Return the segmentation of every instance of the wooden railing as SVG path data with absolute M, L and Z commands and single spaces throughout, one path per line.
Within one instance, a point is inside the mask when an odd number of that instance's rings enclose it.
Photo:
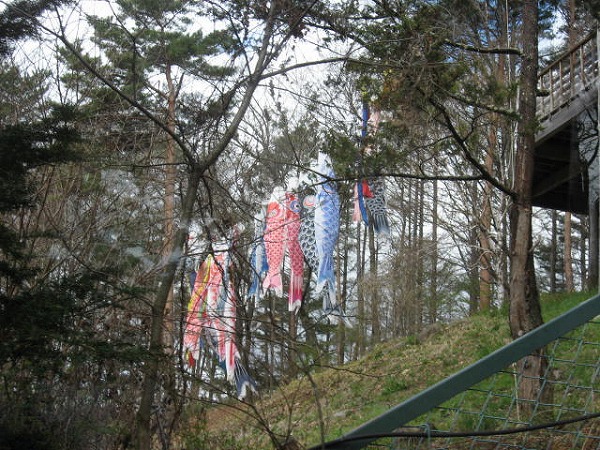
M 598 54 L 596 32 L 593 32 L 570 51 L 566 52 L 562 57 L 552 63 L 541 72 L 538 77 L 538 89 L 540 93 L 537 100 L 537 114 L 542 121 L 548 118 L 564 107 L 569 105 L 578 95 L 594 86 L 598 73 Z

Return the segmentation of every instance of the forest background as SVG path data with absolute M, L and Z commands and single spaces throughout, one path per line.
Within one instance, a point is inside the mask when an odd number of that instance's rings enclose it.
M 539 293 L 591 289 L 597 285 L 598 262 L 590 258 L 589 217 L 531 208 L 531 148 L 534 131 L 537 69 L 595 30 L 598 7 L 593 1 L 374 1 L 370 2 L 126 0 L 95 2 L 48 0 L 4 2 L 0 18 L 0 162 L 0 293 L 1 433 L 6 444 L 25 442 L 32 448 L 89 448 L 170 448 L 184 411 L 191 405 L 235 402 L 236 393 L 209 351 L 190 369 L 182 347 L 191 272 L 238 223 L 245 226 L 234 247 L 231 276 L 238 294 L 236 339 L 242 360 L 258 384 L 259 396 L 318 367 L 340 365 L 363 356 L 374 344 L 492 309 L 505 309 L 514 338 L 540 324 Z M 287 312 L 287 300 L 270 292 L 260 299 L 246 297 L 252 275 L 249 258 L 254 236 L 254 217 L 273 190 L 310 169 L 319 151 L 331 155 L 341 200 L 341 227 L 336 252 L 337 293 L 349 322 L 329 323 L 307 275 L 304 303 L 296 316 Z M 358 179 L 373 175 L 385 180 L 390 237 L 377 236 L 372 226 L 351 221 L 353 188 Z M 375 135 L 361 139 L 363 104 L 382 111 L 383 119 Z M 283 447 L 285 437 L 272 435 L 273 445 Z

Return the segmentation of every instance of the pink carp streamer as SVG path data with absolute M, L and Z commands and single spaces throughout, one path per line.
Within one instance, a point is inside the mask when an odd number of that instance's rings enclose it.
M 287 250 L 290 261 L 290 281 L 288 297 L 288 308 L 290 312 L 297 313 L 300 308 L 303 294 L 303 289 L 304 255 L 301 248 L 299 240 L 300 224 L 300 205 L 299 200 L 296 194 L 288 192 L 286 195 L 286 240 Z
M 289 271 L 290 279 L 288 294 L 288 310 L 295 313 L 300 309 L 303 293 L 304 256 L 298 240 L 298 236 L 300 229 L 300 207 L 298 199 L 295 193 L 287 192 L 281 187 L 276 187 L 267 205 L 264 234 L 262 239 L 267 263 L 267 272 L 262 285 L 264 293 L 272 289 L 278 297 L 283 295 L 283 285 L 282 272 L 286 254 L 289 260 L 290 267 Z
M 286 247 L 286 220 L 285 193 L 281 187 L 276 187 L 267 206 L 266 223 L 264 235 L 264 243 L 268 265 L 268 270 L 265 278 L 263 282 L 263 289 L 265 293 L 270 289 L 274 290 L 277 296 L 283 296 L 283 283 L 281 274 Z
M 229 243 L 215 245 L 214 253 L 209 255 L 201 264 L 195 279 L 191 298 L 188 304 L 184 333 L 184 350 L 190 366 L 194 367 L 199 358 L 200 350 L 205 346 L 212 350 L 225 370 L 228 381 L 235 384 L 239 398 L 244 399 L 250 391 L 256 392 L 256 383 L 249 375 L 241 362 L 235 339 L 236 321 L 236 309 L 237 297 L 229 276 L 231 260 L 230 256 Z
M 297 313 L 302 306 L 305 266 L 309 267 L 317 278 L 316 293 L 323 301 L 323 308 L 326 315 L 336 323 L 343 314 L 336 295 L 336 280 L 334 262 L 334 254 L 339 235 L 340 221 L 340 201 L 331 160 L 327 155 L 320 153 L 310 174 L 305 175 L 302 180 L 293 179 L 295 185 L 288 192 L 279 187 L 275 188 L 267 205 L 266 224 L 263 237 L 268 268 L 267 275 L 263 282 L 263 290 L 273 289 L 278 297 L 283 295 L 282 271 L 287 257 L 289 271 L 288 310 Z M 365 192 L 370 193 L 369 187 L 365 182 Z M 251 287 L 250 292 L 255 292 Z
M 190 365 L 194 367 L 195 361 L 199 360 L 200 348 L 200 335 L 204 326 L 206 326 L 207 317 L 205 308 L 206 306 L 206 296 L 211 266 L 213 263 L 213 258 L 210 254 L 201 264 L 196 274 L 191 297 L 188 303 L 184 334 L 184 351 Z

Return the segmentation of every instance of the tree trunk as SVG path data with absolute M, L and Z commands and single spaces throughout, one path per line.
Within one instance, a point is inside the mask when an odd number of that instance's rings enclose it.
M 557 253 L 558 245 L 558 213 L 555 209 L 551 213 L 551 242 L 549 260 L 550 292 L 555 293 L 557 289 L 556 285 L 557 275 L 556 271 L 557 267 L 557 261 L 558 257 Z
M 341 252 L 338 251 L 338 260 L 337 267 L 340 268 L 340 261 L 343 265 L 342 269 L 337 271 L 338 293 L 338 304 L 340 304 L 344 313 L 346 310 L 346 305 L 348 277 L 349 234 L 350 224 L 350 215 L 349 208 L 347 205 L 344 209 L 344 213 L 345 220 L 344 227 L 343 256 L 339 256 Z M 345 320 L 340 320 L 338 327 L 338 338 L 337 361 L 338 365 L 344 364 L 345 360 L 346 334 Z M 344 204 L 350 205 L 349 197 Z
M 565 286 L 566 292 L 573 292 L 574 290 L 573 261 L 572 263 L 572 228 L 571 219 L 572 217 L 570 212 L 566 212 L 564 218 L 564 255 L 563 260 L 564 266 Z
M 573 292 L 574 288 L 572 257 L 572 230 L 571 221 L 572 217 L 570 212 L 565 212 L 564 221 L 564 251 L 563 266 L 565 281 L 565 288 L 566 292 Z M 575 22 L 576 8 L 576 4 L 575 0 L 568 0 L 568 11 L 569 9 L 567 28 L 568 26 L 568 41 L 569 49 L 572 49 L 577 43 L 578 39 Z M 579 159 L 579 150 L 573 142 L 571 144 L 571 159 Z M 575 57 L 571 54 L 570 63 L 570 73 L 572 78 L 576 72 L 575 65 Z M 575 83 L 575 80 L 571 79 L 571 83 Z
M 578 264 L 580 272 L 581 286 L 582 290 L 588 289 L 587 282 L 588 275 L 587 274 L 587 239 L 589 235 L 589 222 L 587 216 L 576 216 L 579 220 L 580 226 L 579 249 L 580 258 Z
M 196 166 L 189 173 L 188 183 L 182 207 L 182 224 L 175 234 L 172 253 L 163 269 L 163 275 L 151 309 L 151 323 L 149 349 L 149 354 L 144 367 L 144 376 L 140 404 L 136 416 L 136 428 L 135 443 L 137 449 L 144 450 L 152 448 L 151 417 L 152 408 L 159 376 L 159 369 L 164 357 L 163 344 L 163 334 L 165 314 L 165 308 L 167 303 L 181 255 L 181 249 L 183 249 L 188 236 L 188 228 L 192 218 L 199 185 L 201 179 L 202 169 Z
M 492 251 L 489 237 L 489 233 L 491 225 L 491 185 L 487 182 L 484 189 L 484 200 L 482 214 L 480 219 L 479 242 L 480 247 L 479 268 L 479 310 L 486 311 L 490 309 L 492 302 L 492 285 L 493 281 L 492 270 Z
M 360 220 L 357 224 L 357 317 L 358 321 L 357 340 L 357 352 L 356 356 L 359 357 L 363 355 L 365 351 L 366 343 L 365 310 L 364 287 L 364 269 L 365 267 L 363 242 L 366 240 L 366 236 L 361 236 L 362 229 Z
M 493 188 L 490 182 L 485 182 L 483 190 L 482 208 L 481 215 L 479 219 L 479 244 L 480 248 L 479 267 L 479 310 L 486 311 L 490 309 L 492 302 L 492 285 L 493 281 L 492 268 L 492 249 L 490 241 L 490 233 L 492 218 L 492 203 Z M 489 136 L 489 142 L 485 160 L 485 166 L 488 173 L 493 174 L 493 158 L 495 150 L 497 146 L 497 128 L 493 126 Z
M 381 327 L 379 309 L 380 308 L 379 301 L 378 268 L 377 248 L 375 240 L 375 232 L 372 217 L 370 220 L 368 229 L 369 251 L 369 295 L 371 314 L 371 318 L 372 332 L 371 341 L 373 344 L 378 343 L 381 339 Z
M 497 259 L 496 280 L 499 299 L 502 307 L 508 307 L 510 300 L 510 275 L 509 270 L 510 250 L 509 237 L 510 233 L 509 214 L 504 213 L 509 211 L 510 199 L 502 195 L 499 200 L 500 221 L 497 239 L 497 246 L 499 250 L 496 255 Z M 514 148 L 515 135 L 512 124 L 504 119 L 500 125 L 501 137 L 501 145 L 498 150 L 506 168 L 505 173 L 511 173 L 513 169 L 512 152 Z M 516 71 L 517 60 L 515 56 L 499 55 L 497 75 L 497 79 L 508 85 L 514 85 L 513 75 Z M 509 46 L 510 42 L 508 29 L 512 27 L 511 22 L 515 19 L 509 19 L 508 2 L 498 2 L 498 29 L 500 37 L 500 46 Z M 516 100 L 510 98 L 509 107 L 517 109 Z
M 509 268 L 510 252 L 509 247 L 510 233 L 509 214 L 503 214 L 501 218 L 501 230 L 499 240 L 502 251 L 500 255 L 498 267 L 498 284 L 501 288 L 501 305 L 504 307 L 508 307 L 510 303 L 510 272 Z M 501 211 L 509 211 L 510 207 L 508 205 L 510 201 L 505 196 L 501 200 Z
M 537 41 L 538 37 L 538 2 L 533 0 L 524 0 L 523 5 L 522 30 L 523 50 L 520 83 L 519 102 L 520 120 L 518 126 L 518 134 L 514 188 L 515 194 L 511 210 L 511 278 L 509 316 L 509 321 L 512 338 L 516 339 L 543 324 L 539 299 L 539 294 L 536 283 L 532 242 L 532 186 L 534 163 L 536 117 L 536 98 L 538 55 Z M 539 349 L 518 363 L 521 377 L 519 385 L 520 398 L 531 400 L 537 399 L 541 389 L 547 363 L 543 349 Z
M 599 220 L 600 214 L 600 199 L 596 198 L 590 205 L 590 210 L 588 227 L 589 233 L 589 264 L 587 272 L 586 282 L 588 290 L 594 290 L 598 288 L 600 254 L 600 241 L 599 237 L 600 231 L 600 224 Z
M 298 371 L 297 360 L 297 318 L 296 313 L 292 311 L 293 312 L 289 312 L 289 337 L 287 361 L 288 361 L 287 375 L 289 379 L 294 379 L 297 375 Z
M 478 312 L 480 307 L 479 292 L 481 287 L 479 271 L 478 270 L 478 265 L 480 257 L 480 253 L 477 248 L 477 231 L 475 227 L 470 228 L 468 238 L 469 242 L 468 257 L 468 274 L 469 286 L 468 290 L 469 298 L 469 315 L 472 316 Z
M 478 245 L 479 230 L 477 228 L 477 223 L 475 218 L 469 226 L 468 237 L 467 264 L 469 304 L 469 316 L 476 314 L 479 310 L 480 304 L 480 292 L 481 286 L 479 268 L 481 254 L 481 250 Z M 468 191 L 467 195 L 471 204 L 476 205 L 478 198 L 478 188 L 475 183 L 467 187 Z M 477 218 L 477 213 L 473 211 L 472 217 Z
M 432 184 L 432 226 L 431 251 L 431 272 L 430 277 L 429 310 L 428 312 L 430 324 L 436 323 L 438 319 L 438 270 L 437 272 L 438 259 L 438 181 L 434 180 Z
M 425 201 L 424 197 L 425 191 L 425 182 L 419 179 L 416 184 L 417 194 L 416 192 L 417 205 L 415 212 L 415 245 L 417 260 L 416 258 L 417 269 L 415 283 L 417 311 L 416 321 L 416 332 L 420 332 L 423 328 L 424 310 L 423 297 L 424 299 L 424 291 L 423 287 L 425 282 L 423 248 L 424 250 L 424 209 Z
M 266 296 L 268 299 L 269 309 L 268 335 L 268 351 L 265 355 L 267 372 L 268 372 L 269 385 L 269 391 L 271 392 L 275 389 L 276 369 L 277 366 L 276 349 L 277 342 L 276 331 L 275 298 L 273 292 L 269 291 Z
M 165 180 L 164 183 L 165 187 L 164 200 L 164 243 L 162 252 L 165 263 L 172 253 L 175 228 L 175 184 L 176 172 L 175 143 L 172 136 L 175 132 L 175 112 L 176 92 L 172 77 L 171 67 L 168 63 L 166 67 L 167 93 L 167 112 L 166 125 L 172 134 L 166 134 Z M 170 290 L 165 309 L 166 328 L 165 339 L 165 343 L 172 353 L 174 340 L 173 331 L 173 322 L 174 318 L 173 309 L 173 289 Z
M 173 138 L 188 157 L 189 169 L 188 183 L 182 204 L 179 227 L 175 233 L 171 253 L 163 270 L 163 275 L 151 308 L 151 332 L 149 346 L 149 354 L 143 372 L 142 390 L 139 407 L 135 419 L 135 447 L 139 450 L 147 450 L 151 448 L 152 438 L 151 416 L 153 403 L 158 384 L 160 364 L 164 357 L 163 344 L 163 333 L 165 310 L 182 253 L 188 237 L 189 227 L 194 214 L 194 208 L 200 182 L 202 177 L 216 162 L 226 149 L 238 130 L 240 124 L 250 105 L 262 75 L 271 59 L 270 51 L 273 32 L 273 16 L 274 8 L 271 8 L 252 76 L 247 83 L 245 92 L 231 121 L 219 140 L 201 162 L 196 161 L 183 142 Z M 121 91 L 115 90 L 118 94 L 130 101 Z M 68 47 L 77 55 L 77 51 L 72 45 Z M 88 65 L 93 73 L 98 74 Z M 141 105 L 134 104 L 138 109 Z M 80 57 L 80 61 L 86 61 Z

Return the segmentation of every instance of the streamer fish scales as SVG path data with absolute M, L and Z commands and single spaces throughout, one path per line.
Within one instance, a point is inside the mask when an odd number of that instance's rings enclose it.
M 288 309 L 292 312 L 297 312 L 300 307 L 303 293 L 303 283 L 304 257 L 299 240 L 299 235 L 301 226 L 300 217 L 301 206 L 296 195 L 292 193 L 286 193 L 286 224 L 287 246 L 288 255 L 290 260 L 290 283 L 288 297 Z
M 374 229 L 378 234 L 385 235 L 390 235 L 390 228 L 387 214 L 387 210 L 385 200 L 385 180 L 379 177 L 377 178 L 373 178 L 368 181 L 372 195 L 365 198 L 365 203 L 372 217 Z
M 267 206 L 266 223 L 264 238 L 264 242 L 268 265 L 268 270 L 265 278 L 263 282 L 263 291 L 267 291 L 272 288 L 278 296 L 283 296 L 283 285 L 281 273 L 285 253 L 286 243 L 286 209 L 284 203 L 285 195 L 281 188 L 276 187 Z
M 306 262 L 310 268 L 315 273 L 317 273 L 319 265 L 319 259 L 315 236 L 315 227 L 314 223 L 316 200 L 314 193 L 306 193 L 300 198 L 301 212 L 301 219 L 298 240 Z
M 314 219 L 315 227 L 315 237 L 319 262 L 317 274 L 317 292 L 321 292 L 326 286 L 329 292 L 329 304 L 323 306 L 325 310 L 329 311 L 336 300 L 336 290 L 334 264 L 334 253 L 339 235 L 340 217 L 340 201 L 336 185 L 333 180 L 335 176 L 329 160 L 326 156 L 320 154 L 318 171 L 321 175 L 321 181 L 317 186 L 315 213 Z
M 316 196 L 313 190 L 307 190 L 299 197 L 301 209 L 300 214 L 301 218 L 300 223 L 300 227 L 298 239 L 305 261 L 313 274 L 318 274 L 319 266 L 319 254 L 317 248 L 317 244 L 315 236 L 315 218 Z M 329 290 L 325 290 L 320 293 L 323 301 L 323 308 L 325 309 L 331 306 Z

